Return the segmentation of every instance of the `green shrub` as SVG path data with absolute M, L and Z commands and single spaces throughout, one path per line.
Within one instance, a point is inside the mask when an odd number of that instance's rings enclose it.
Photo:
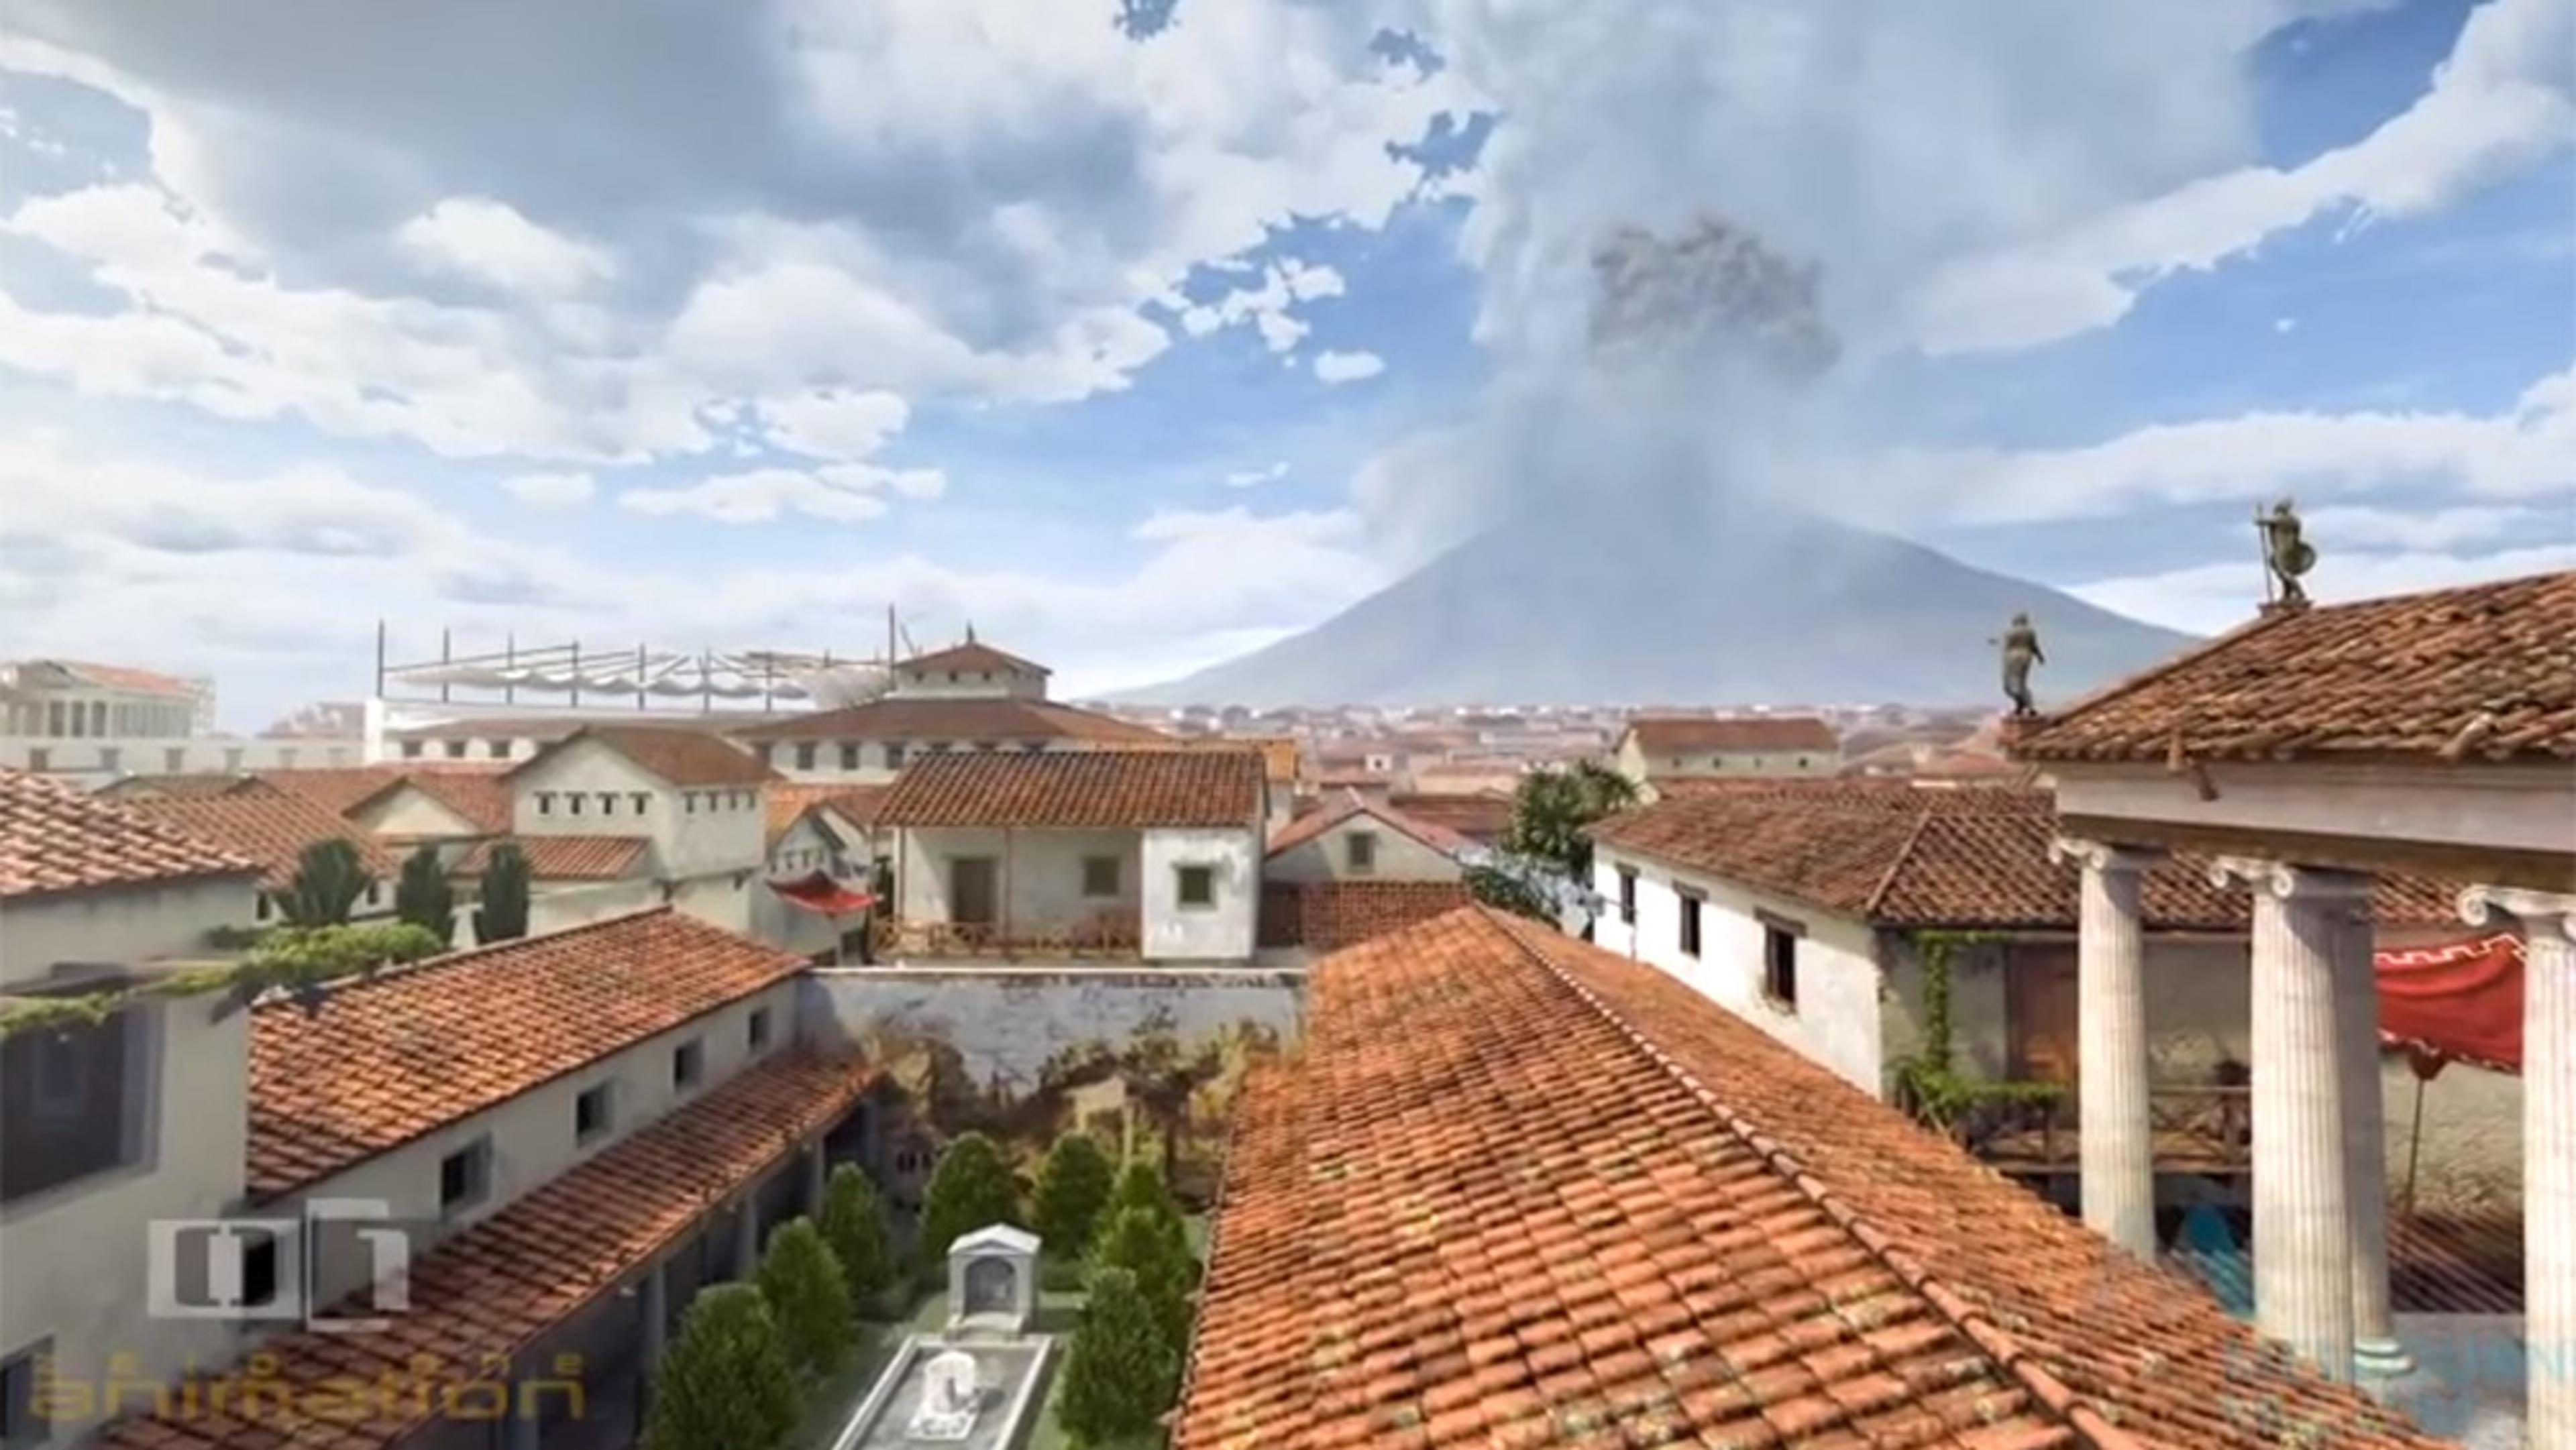
M 854 1311 L 864 1316 L 877 1307 L 895 1279 L 896 1264 L 882 1199 L 866 1173 L 854 1164 L 843 1164 L 831 1170 L 820 1217 L 820 1232 L 841 1267 Z
M 289 925 L 308 928 L 345 924 L 359 898 L 375 884 L 375 878 L 366 869 L 355 846 L 347 839 L 331 838 L 309 843 L 298 856 L 298 867 L 286 891 L 277 896 L 278 911 Z
M 955 1139 L 944 1151 L 925 1190 L 918 1249 L 920 1269 L 927 1277 L 942 1272 L 947 1252 L 957 1238 L 998 1222 L 1017 1226 L 1022 1223 L 1015 1181 L 997 1146 L 987 1136 L 970 1132 Z
M 1105 1267 L 1094 1273 L 1087 1303 L 1068 1350 L 1057 1408 L 1060 1421 L 1080 1447 L 1119 1445 L 1149 1436 L 1177 1394 L 1181 1357 L 1133 1275 L 1121 1268 Z
M 1117 1271 L 1127 1274 L 1150 1305 L 1169 1342 L 1177 1346 L 1187 1344 L 1191 1315 L 1189 1292 L 1194 1285 L 1196 1267 L 1183 1237 L 1176 1237 L 1168 1224 L 1149 1209 L 1133 1206 L 1117 1210 L 1103 1227 L 1089 1262 L 1088 1277 L 1094 1286 L 1103 1272 Z
M 504 843 L 492 849 L 482 872 L 481 903 L 474 915 L 477 945 L 516 939 L 527 934 L 530 892 L 530 868 L 524 853 L 515 843 Z
M 1114 1171 L 1106 1154 L 1089 1134 L 1074 1131 L 1057 1139 L 1044 1160 L 1034 1189 L 1032 1208 L 1033 1227 L 1051 1254 L 1078 1261 L 1090 1248 L 1113 1187 Z
M 452 941 L 454 933 L 454 894 L 436 845 L 423 844 L 404 860 L 395 890 L 395 912 L 401 921 L 422 927 L 444 943 Z
M 693 1300 L 656 1375 L 642 1440 L 643 1450 L 772 1450 L 785 1442 L 797 1423 L 802 1402 L 796 1376 L 780 1327 L 760 1291 L 750 1284 L 730 1283 L 708 1287 Z
M 832 1371 L 854 1338 L 852 1299 L 844 1270 L 811 1219 L 799 1217 L 775 1229 L 758 1269 L 757 1284 L 777 1321 L 791 1361 L 808 1378 L 818 1378 Z

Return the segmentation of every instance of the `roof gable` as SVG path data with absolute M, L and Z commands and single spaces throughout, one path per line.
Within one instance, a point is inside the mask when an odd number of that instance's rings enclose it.
M 949 671 L 1003 672 L 1046 676 L 1052 673 L 1047 667 L 974 640 L 970 637 L 966 642 L 896 661 L 894 670 L 913 675 Z
M 1340 803 L 1323 805 L 1288 822 L 1271 836 L 1265 855 L 1274 857 L 1316 840 L 1354 821 L 1367 820 L 1407 837 L 1436 852 L 1454 856 L 1474 843 L 1446 827 L 1408 814 L 1388 804 L 1351 791 Z
M 550 744 L 508 771 L 504 778 L 515 781 L 587 744 L 610 750 L 672 786 L 686 788 L 762 786 L 779 778 L 763 762 L 707 730 L 675 726 L 612 726 L 588 725 Z

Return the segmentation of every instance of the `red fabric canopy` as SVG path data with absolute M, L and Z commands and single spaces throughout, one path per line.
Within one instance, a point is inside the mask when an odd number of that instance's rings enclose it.
M 861 911 L 872 905 L 875 899 L 871 893 L 850 889 L 826 873 L 817 871 L 792 881 L 768 883 L 772 891 L 789 904 L 822 914 L 836 916 Z
M 2375 953 L 2383 1041 L 2408 1049 L 2419 1074 L 2428 1078 L 2453 1059 L 2518 1074 L 2522 1059 L 2524 949 L 2519 937 L 2506 933 L 2440 946 Z

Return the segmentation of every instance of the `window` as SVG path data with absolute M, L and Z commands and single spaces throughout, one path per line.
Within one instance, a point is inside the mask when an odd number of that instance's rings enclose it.
M 72 1023 L 57 1030 L 18 1032 L 0 1040 L 0 1139 L 8 1149 L 0 1158 L 0 1202 L 13 1202 L 140 1162 L 143 1158 L 150 1056 L 150 1013 L 125 1010 L 95 1024 Z
M 838 759 L 840 770 L 851 771 L 861 768 L 861 746 L 856 742 L 841 742 L 838 747 Z
M 773 743 L 762 745 L 757 753 L 764 764 L 774 767 L 778 764 L 778 747 Z
M 698 794 L 694 792 L 684 793 L 684 813 L 693 815 L 697 812 L 699 800 Z
M 114 772 L 121 770 L 121 747 L 102 747 L 99 753 L 99 763 L 101 771 Z
M 1346 837 L 1346 857 L 1348 869 L 1355 874 L 1372 874 L 1376 866 L 1378 839 L 1374 832 L 1353 832 Z
M 1684 893 L 1679 896 L 1679 950 L 1686 956 L 1698 958 L 1702 951 L 1702 917 L 1704 902 L 1698 895 Z
M 1637 916 L 1637 872 L 1632 868 L 1622 867 L 1617 870 L 1618 884 L 1618 913 L 1621 924 L 1634 926 Z
M 0 1446 L 11 1450 L 43 1444 L 51 1434 L 50 1420 L 41 1413 L 44 1403 L 38 1394 L 40 1365 L 53 1354 L 51 1341 L 47 1338 L 0 1362 Z
M 90 734 L 94 737 L 102 737 L 109 734 L 107 723 L 107 704 L 103 701 L 92 701 L 90 708 Z
M 633 812 L 636 816 L 640 817 L 646 814 L 650 798 L 649 793 L 639 792 L 630 794 Z
M 408 759 L 418 759 L 423 754 L 424 742 L 416 738 L 402 740 L 400 747 L 402 757 Z
M 167 747 L 163 754 L 163 764 L 165 772 L 177 773 L 185 770 L 185 747 Z
M 273 901 L 269 894 L 262 892 L 255 895 L 255 920 L 265 922 L 271 919 L 273 912 Z
M 1021 748 L 1026 753 L 1035 754 L 1044 752 L 1047 748 L 1045 741 L 1033 741 L 1022 742 Z
M 748 1018 L 747 1035 L 749 1050 L 755 1054 L 764 1050 L 770 1043 L 772 1022 L 770 1008 L 763 1007 L 754 1009 Z
M 28 770 L 35 772 L 44 772 L 50 769 L 50 749 L 43 747 L 31 747 L 28 752 Z
M 1119 858 L 1115 856 L 1087 856 L 1082 859 L 1082 895 L 1093 898 L 1113 897 L 1119 894 L 1120 886 Z
M 379 906 L 381 884 L 371 880 L 364 892 L 364 904 L 371 908 Z
M 604 816 L 612 816 L 616 813 L 617 795 L 611 792 L 599 792 L 598 797 L 600 808 L 600 814 Z
M 906 746 L 900 742 L 888 742 L 884 748 L 885 765 L 890 769 L 900 769 L 904 764 L 906 753 Z
M 511 754 L 511 743 L 508 739 L 496 738 L 487 741 L 486 747 L 489 758 L 496 760 L 508 759 Z
M 289 747 L 280 750 L 278 764 L 282 768 L 292 768 L 296 765 L 299 752 L 296 748 Z
M 990 740 L 977 740 L 975 744 L 975 749 L 980 752 L 993 752 L 997 747 L 997 742 Z
M 570 815 L 578 816 L 584 814 L 585 802 L 585 797 L 577 792 L 566 794 L 566 804 Z
M 555 794 L 549 790 L 536 793 L 537 813 L 542 816 L 553 814 Z
M 443 752 L 448 758 L 457 759 L 465 758 L 469 742 L 459 738 L 442 741 Z
M 64 702 L 58 700 L 49 702 L 48 709 L 46 734 L 51 737 L 60 738 L 66 734 Z
M 439 1204 L 442 1215 L 450 1215 L 473 1207 L 487 1196 L 489 1189 L 491 1145 L 488 1136 L 442 1157 L 439 1170 Z
M 223 770 L 228 773 L 239 773 L 243 767 L 244 753 L 242 747 L 229 747 L 224 750 L 223 757 L 224 761 Z
M 952 670 L 946 673 L 947 682 L 952 684 L 960 682 L 960 672 Z
M 1766 920 L 1764 924 L 1764 969 L 1763 990 L 1776 1006 L 1793 1012 L 1798 1004 L 1797 947 L 1802 930 L 1793 924 Z
M 703 1045 L 701 1041 L 694 1039 L 674 1049 L 672 1064 L 673 1083 L 675 1088 L 684 1091 L 692 1088 L 700 1082 L 703 1074 Z
M 613 1083 L 602 1082 L 582 1092 L 577 1096 L 574 1107 L 574 1125 L 577 1144 L 586 1144 L 594 1141 L 610 1130 L 613 1123 L 612 1106 Z
M 1803 770 L 1809 767 L 1809 758 L 1805 756 L 1799 756 L 1796 762 L 1797 768 Z
M 242 1301 L 245 1306 L 267 1306 L 276 1303 L 279 1287 L 280 1240 L 276 1233 L 253 1230 L 246 1237 L 255 1234 L 245 1246 L 240 1260 Z
M 1187 908 L 1213 907 L 1215 898 L 1213 868 L 1206 865 L 1183 865 L 1175 867 L 1177 905 Z

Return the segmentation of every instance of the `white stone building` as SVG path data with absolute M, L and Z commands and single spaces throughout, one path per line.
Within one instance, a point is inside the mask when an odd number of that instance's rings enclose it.
M 640 839 L 649 843 L 651 878 L 661 900 L 728 930 L 750 931 L 752 894 L 767 860 L 766 791 L 775 777 L 752 756 L 723 740 L 696 730 L 631 726 L 588 726 L 514 767 L 503 778 L 512 800 L 512 835 L 524 842 L 543 837 Z
M 1340 881 L 1458 881 L 1464 872 L 1463 860 L 1480 850 L 1472 842 L 1445 827 L 1411 816 L 1383 801 L 1353 792 L 1322 802 L 1270 834 L 1262 871 L 1269 881 L 1306 884 Z
M 1827 722 L 1815 716 L 1639 716 L 1630 720 L 1612 751 L 1612 766 L 1650 797 L 1661 786 L 1674 781 L 1745 778 L 1834 776 L 1842 765 L 1839 737 Z
M 1098 751 L 933 755 L 909 767 L 884 798 L 877 825 L 892 838 L 900 952 L 1013 955 L 1093 949 L 1158 961 L 1241 961 L 1253 956 L 1258 918 L 1266 789 L 1262 759 L 1255 751 L 1102 750 Z
M 247 737 L 213 732 L 211 681 L 189 680 L 129 667 L 54 659 L 0 663 L 0 767 L 53 776 L 91 789 L 135 773 L 221 772 L 357 764 L 363 751 L 358 737 Z

